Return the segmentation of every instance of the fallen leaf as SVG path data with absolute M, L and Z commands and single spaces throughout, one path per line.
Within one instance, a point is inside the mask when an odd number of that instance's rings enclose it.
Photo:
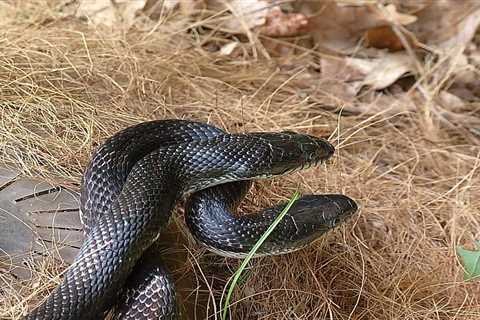
M 190 16 L 196 12 L 200 9 L 204 8 L 206 4 L 205 0 L 146 0 L 145 5 L 142 10 L 145 14 L 153 20 L 163 19 L 167 13 L 177 10 L 185 16 Z M 134 1 L 136 0 L 129 0 Z
M 321 58 L 320 63 L 321 72 L 322 78 L 327 79 L 335 79 L 344 82 L 355 82 L 363 80 L 367 72 L 359 68 L 346 62 L 348 61 L 344 57 L 326 56 Z
M 480 2 L 476 1 L 462 0 L 446 0 L 442 1 L 428 1 L 429 4 L 414 14 L 419 18 L 416 22 L 406 28 L 413 33 L 420 42 L 424 43 L 433 48 L 441 50 L 445 50 L 453 47 L 464 46 L 472 39 L 477 29 L 480 22 Z
M 377 94 L 372 97 L 371 101 L 365 102 L 360 102 L 347 107 L 346 109 L 352 113 L 375 114 L 382 112 L 385 116 L 398 114 L 402 112 L 415 112 L 417 108 L 416 100 L 417 98 L 415 94 L 408 94 L 404 92 L 397 94 Z
M 404 49 L 404 45 L 396 33 L 392 30 L 392 26 L 397 25 L 405 26 L 415 22 L 418 18 L 416 16 L 402 13 L 397 11 L 397 8 L 392 3 L 384 7 L 382 6 L 376 6 L 376 7 L 380 14 L 380 20 L 385 19 L 388 23 L 388 25 L 382 25 L 368 29 L 365 33 L 366 46 L 381 49 L 388 49 L 391 51 L 396 51 Z M 407 41 L 411 39 L 406 38 Z
M 227 9 L 231 11 L 234 16 L 226 20 L 225 25 L 228 29 L 237 31 L 244 33 L 254 28 L 265 24 L 267 15 L 272 8 L 272 6 L 267 0 L 231 0 L 227 1 L 217 0 L 212 0 L 208 2 L 209 8 L 215 11 L 219 11 Z
M 413 59 L 409 55 L 404 52 L 386 53 L 379 58 L 364 59 L 356 58 L 324 58 L 321 60 L 322 74 L 327 78 L 332 78 L 349 82 L 356 82 L 355 86 L 357 93 L 363 86 L 367 86 L 374 90 L 379 90 L 389 86 L 406 73 L 414 72 L 415 66 Z
M 403 25 L 412 23 L 416 20 L 415 16 L 402 13 L 399 13 L 394 5 L 383 6 L 379 4 L 366 3 L 362 5 L 341 5 L 336 1 L 331 0 L 327 1 L 303 1 L 295 7 L 299 12 L 311 17 L 310 21 L 312 35 L 316 44 L 321 47 L 338 53 L 349 54 L 358 51 L 359 43 L 367 31 L 375 28 L 389 26 L 393 24 Z
M 366 32 L 365 36 L 366 44 L 365 42 L 366 47 L 373 47 L 379 49 L 388 49 L 391 51 L 399 51 L 404 49 L 404 46 L 402 42 L 395 33 L 390 26 L 379 26 L 381 27 L 372 28 Z
M 401 41 L 391 29 L 392 26 L 404 26 L 416 40 L 435 50 L 448 50 L 453 48 L 465 46 L 473 37 L 480 23 L 480 2 L 467 0 L 449 0 L 437 1 L 429 0 L 423 1 L 413 10 L 409 10 L 409 14 L 402 12 L 393 4 L 383 6 L 378 3 L 374 4 L 368 3 L 353 5 L 340 5 L 340 1 L 331 0 L 314 2 L 310 1 L 303 1 L 297 6 L 299 11 L 307 16 L 311 15 L 312 34 L 317 44 L 322 47 L 339 53 L 350 54 L 359 50 L 362 38 L 366 36 L 368 45 L 379 48 L 387 48 L 393 50 L 401 50 Z M 415 5 L 411 3 L 405 5 L 401 2 L 402 8 Z
M 220 55 L 227 55 L 225 56 L 231 55 L 234 50 L 240 44 L 237 42 L 231 42 L 221 47 L 220 51 Z
M 227 18 L 224 22 L 222 26 L 235 33 L 247 33 L 251 30 L 257 30 L 262 34 L 273 37 L 286 36 L 293 36 L 305 32 L 309 23 L 309 19 L 302 13 L 284 13 L 279 5 L 275 5 L 275 1 L 263 0 L 209 0 L 207 3 L 208 8 L 215 12 L 219 12 L 223 10 L 228 10 L 232 16 Z
M 109 0 L 103 0 L 91 1 L 85 0 L 81 1 L 76 14 L 77 17 L 84 17 L 88 18 L 91 23 L 96 24 L 101 23 L 107 25 L 112 25 L 116 22 L 115 9 L 113 3 Z
M 437 96 L 432 107 L 432 111 L 442 123 L 450 127 L 474 133 L 471 129 L 474 128 L 480 128 L 480 120 L 478 108 L 471 104 L 467 104 L 459 97 L 447 91 L 441 91 Z
M 407 54 L 403 52 L 386 54 L 382 57 L 377 59 L 373 59 L 366 64 L 364 59 L 347 58 L 347 63 L 354 65 L 361 66 L 366 73 L 366 77 L 362 82 L 362 86 L 368 86 L 375 90 L 383 89 L 389 86 L 402 76 L 409 72 L 413 72 L 415 69 L 415 65 L 413 59 Z
M 447 91 L 443 90 L 438 94 L 438 99 L 440 104 L 445 108 L 452 111 L 461 111 L 465 106 L 465 104 L 461 98 Z
M 151 2 L 153 2 L 157 5 L 158 5 L 163 9 L 170 11 L 174 10 L 180 4 L 180 0 L 155 0 Z
M 313 86 L 309 89 L 315 88 L 314 90 L 310 90 L 310 97 L 318 103 L 328 106 L 332 106 L 337 108 L 341 108 L 345 107 L 346 110 L 348 110 L 348 106 L 352 105 L 355 99 L 356 92 L 354 88 L 349 84 L 338 81 L 332 80 L 325 80 L 321 79 Z
M 192 14 L 197 10 L 202 8 L 206 5 L 204 0 L 180 0 L 180 9 L 183 14 L 187 16 L 191 15 Z M 169 0 L 169 1 L 178 2 L 178 0 Z M 163 0 L 166 2 L 169 2 L 167 1 Z M 168 5 L 171 6 L 171 5 L 172 4 Z
M 380 7 L 380 10 L 384 9 L 384 13 L 381 17 L 387 19 L 390 23 L 395 24 L 404 25 L 408 25 L 415 22 L 417 19 L 417 17 L 413 15 L 401 13 L 402 12 L 398 12 L 394 4 L 390 4 L 384 7 Z
M 265 24 L 258 28 L 259 32 L 266 35 L 274 37 L 283 36 L 294 36 L 306 31 L 309 22 L 306 16 L 302 14 L 295 13 L 291 13 L 287 14 L 282 12 L 282 10 L 278 7 L 273 7 L 267 14 Z
M 134 22 L 134 19 L 138 11 L 144 8 L 147 0 L 136 0 L 132 1 L 126 0 L 118 0 L 114 1 L 110 0 L 82 0 L 80 3 L 76 13 L 76 17 L 87 17 L 90 23 L 97 25 L 102 24 L 109 27 L 116 26 L 121 23 L 127 28 L 131 26 Z

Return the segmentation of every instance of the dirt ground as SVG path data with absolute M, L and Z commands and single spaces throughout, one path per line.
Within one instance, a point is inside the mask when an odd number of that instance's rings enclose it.
M 179 16 L 160 23 L 144 22 L 127 31 L 106 32 L 101 27 L 93 28 L 81 20 L 61 17 L 41 0 L 16 10 L 16 19 L 1 26 L 0 40 L 0 161 L 21 168 L 26 175 L 40 176 L 78 191 L 82 172 L 94 148 L 113 133 L 129 125 L 152 119 L 182 118 L 208 122 L 231 132 L 291 130 L 329 138 L 337 149 L 332 161 L 322 166 L 272 180 L 257 182 L 244 207 L 245 211 L 254 211 L 288 198 L 297 189 L 304 193 L 344 193 L 359 202 L 360 210 L 353 219 L 307 248 L 284 256 L 259 258 L 251 262 L 241 283 L 234 291 L 231 319 L 478 319 L 480 315 L 480 291 L 478 282 L 464 282 L 462 264 L 456 254 L 457 245 L 471 245 L 480 238 L 480 149 L 469 134 L 434 119 L 428 103 L 418 103 L 414 109 L 396 111 L 379 105 L 374 113 L 344 111 L 342 101 L 327 103 L 318 97 L 335 95 L 330 81 L 319 82 L 314 100 L 297 81 L 304 69 L 293 69 L 281 63 L 280 58 L 245 55 L 240 58 L 211 52 L 203 45 L 207 37 L 223 37 L 192 26 L 192 22 Z M 162 239 L 166 246 L 165 257 L 176 281 L 186 319 L 218 319 L 225 284 L 240 264 L 238 260 L 218 257 L 195 244 L 187 233 L 180 208 Z M 66 265 L 47 257 L 34 270 L 32 279 L 24 281 L 14 279 L 6 272 L 0 273 L 0 319 L 16 319 L 41 302 L 56 285 Z M 311 50 L 299 50 L 287 58 L 301 65 L 314 65 L 320 56 Z

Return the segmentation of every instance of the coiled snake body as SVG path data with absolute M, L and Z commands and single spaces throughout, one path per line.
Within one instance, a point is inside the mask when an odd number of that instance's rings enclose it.
M 215 127 L 201 123 L 181 120 L 162 120 L 142 123 L 119 132 L 107 140 L 95 153 L 84 175 L 81 193 L 82 218 L 87 236 L 74 262 L 67 271 L 62 282 L 41 305 L 30 313 L 25 319 L 101 319 L 114 307 L 116 319 L 172 319 L 176 318 L 175 295 L 172 281 L 165 269 L 151 261 L 147 252 L 168 222 L 175 203 L 184 196 L 191 195 L 186 204 L 187 224 L 195 238 L 211 250 L 227 256 L 244 256 L 286 204 L 282 204 L 254 215 L 237 218 L 231 213 L 245 195 L 252 179 L 270 178 L 317 164 L 329 158 L 334 152 L 333 146 L 323 139 L 291 132 L 269 133 L 229 134 Z M 260 249 L 259 255 L 279 254 L 299 249 L 350 216 L 357 208 L 355 202 L 344 195 L 308 195 L 298 201 Z

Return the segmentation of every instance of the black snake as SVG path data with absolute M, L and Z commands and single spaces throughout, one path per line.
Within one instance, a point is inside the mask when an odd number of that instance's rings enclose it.
M 251 179 L 270 178 L 315 165 L 330 158 L 334 152 L 334 147 L 324 139 L 292 132 L 229 134 L 215 127 L 198 122 L 179 120 L 160 120 L 138 124 L 119 132 L 107 140 L 95 153 L 83 177 L 81 192 L 81 211 L 87 237 L 74 262 L 66 272 L 62 282 L 39 307 L 33 310 L 25 319 L 102 319 L 112 308 L 116 319 L 176 319 L 175 294 L 172 280 L 165 269 L 150 259 L 152 245 L 168 222 L 175 203 L 184 196 L 190 196 L 186 204 L 186 221 L 194 237 L 211 250 L 227 256 L 242 257 L 248 252 L 286 204 L 281 204 L 253 215 L 235 217 L 232 213 L 248 191 Z M 257 253 L 261 255 L 279 254 L 299 249 L 351 216 L 357 209 L 355 202 L 344 195 L 307 195 L 298 200 Z

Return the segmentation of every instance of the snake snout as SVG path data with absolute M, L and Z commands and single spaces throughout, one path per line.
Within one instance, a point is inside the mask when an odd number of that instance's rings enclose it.
M 334 146 L 324 139 L 309 135 L 287 131 L 276 133 L 256 133 L 251 135 L 260 138 L 267 145 L 270 152 L 270 157 L 271 161 L 268 170 L 270 176 L 281 175 L 307 168 L 317 165 L 329 159 L 334 154 L 335 150 Z
M 316 137 L 306 136 L 311 139 L 311 143 L 306 143 L 302 145 L 305 154 L 310 156 L 309 157 L 306 162 L 312 162 L 317 163 L 325 161 L 329 159 L 334 155 L 335 149 L 333 145 L 326 140 Z
M 325 203 L 324 207 L 326 212 L 329 213 L 324 217 L 328 220 L 342 221 L 354 214 L 358 210 L 358 206 L 355 201 L 348 197 L 342 194 L 328 194 L 323 196 Z
M 309 229 L 324 232 L 337 226 L 352 216 L 358 209 L 356 202 L 347 196 L 340 194 L 328 194 L 324 195 L 306 195 L 297 201 L 289 212 L 289 213 L 295 220 L 298 225 L 302 225 Z

